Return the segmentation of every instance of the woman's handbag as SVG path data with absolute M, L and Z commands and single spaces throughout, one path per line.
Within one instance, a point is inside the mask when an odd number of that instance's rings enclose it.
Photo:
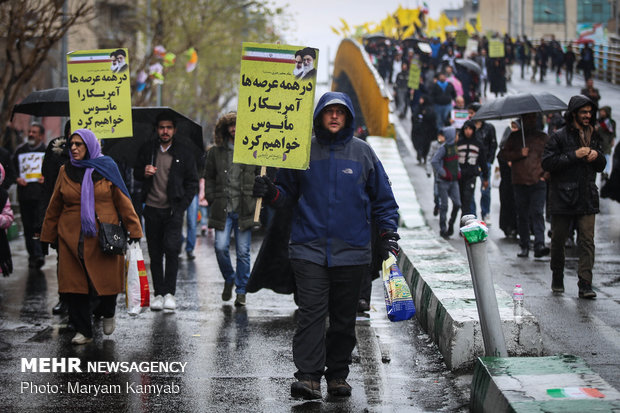
M 127 233 L 119 220 L 119 225 L 101 222 L 97 216 L 97 220 L 99 223 L 99 242 L 102 252 L 109 255 L 124 255 L 127 247 Z

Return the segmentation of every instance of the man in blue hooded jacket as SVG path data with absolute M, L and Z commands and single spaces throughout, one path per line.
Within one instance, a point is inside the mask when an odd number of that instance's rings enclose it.
M 307 170 L 280 169 L 276 178 L 277 186 L 265 176 L 257 177 L 254 187 L 254 196 L 263 197 L 275 207 L 293 207 L 292 229 L 289 244 L 289 254 L 297 288 L 298 306 L 297 327 L 293 342 L 293 356 L 297 371 L 295 375 L 297 381 L 291 385 L 291 396 L 307 399 L 321 398 L 320 381 L 323 374 L 327 381 L 328 393 L 334 396 L 351 396 L 351 387 L 346 381 L 356 340 L 355 325 L 357 306 L 362 277 L 371 261 L 371 221 L 375 219 L 381 234 L 380 246 L 384 257 L 398 252 L 397 240 L 398 206 L 394 198 L 388 178 L 379 159 L 368 144 L 353 136 L 355 113 L 350 99 L 345 93 L 329 92 L 322 96 L 314 112 L 314 136 L 311 143 L 310 163 Z M 329 314 L 329 328 L 325 331 L 325 319 Z

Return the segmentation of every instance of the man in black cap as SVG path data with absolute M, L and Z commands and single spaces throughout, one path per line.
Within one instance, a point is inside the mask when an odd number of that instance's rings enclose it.
M 300 78 L 302 80 L 308 80 L 312 79 L 316 77 L 316 68 L 314 67 L 314 63 L 316 59 L 316 52 L 314 48 L 307 47 L 303 49 L 302 48 L 301 52 L 303 64 L 303 73 Z
M 586 96 L 576 95 L 570 99 L 565 117 L 566 125 L 552 134 L 546 144 L 542 160 L 542 168 L 550 173 L 549 186 L 549 212 L 552 216 L 551 258 L 550 265 L 552 272 L 552 291 L 557 292 L 564 292 L 563 277 L 565 258 L 565 243 L 569 233 L 570 224 L 574 220 L 578 233 L 579 260 L 577 273 L 579 278 L 578 283 L 580 298 L 595 298 L 596 294 L 592 289 L 592 270 L 594 263 L 594 240 L 595 214 L 599 212 L 599 200 L 598 189 L 595 183 L 596 175 L 604 170 L 606 162 L 601 145 L 601 139 L 594 127 L 597 109 L 596 104 Z

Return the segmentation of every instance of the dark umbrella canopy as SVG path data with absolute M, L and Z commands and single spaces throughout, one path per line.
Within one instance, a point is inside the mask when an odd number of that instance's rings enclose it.
M 432 50 L 429 44 L 423 41 L 422 41 L 415 37 L 409 37 L 401 41 L 401 45 L 405 48 L 413 48 L 415 53 L 420 53 L 431 54 Z
M 133 137 L 110 139 L 104 140 L 103 148 L 103 152 L 117 161 L 130 166 L 134 164 L 139 150 L 147 141 L 157 139 L 156 119 L 159 114 L 164 112 L 170 114 L 176 121 L 176 132 L 174 138 L 176 142 L 190 146 L 192 151 L 196 156 L 197 161 L 201 161 L 204 148 L 201 125 L 168 107 L 132 107 Z
M 511 118 L 528 113 L 547 113 L 563 111 L 567 110 L 567 105 L 557 97 L 547 92 L 541 92 L 539 93 L 530 93 L 514 95 L 509 95 L 484 104 L 480 108 L 472 118 L 472 120 L 486 120 Z
M 47 116 L 69 116 L 69 99 L 68 88 L 64 87 L 56 88 L 35 91 L 30 94 L 19 103 L 14 106 L 12 114 L 21 113 L 40 117 Z
M 470 59 L 457 59 L 456 58 L 455 63 L 465 68 L 470 71 L 472 71 L 478 74 L 480 74 L 482 71 L 481 67 L 474 61 Z

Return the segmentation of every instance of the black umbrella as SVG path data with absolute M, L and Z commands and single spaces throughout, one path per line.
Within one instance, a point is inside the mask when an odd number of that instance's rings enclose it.
M 34 91 L 30 94 L 19 103 L 14 106 L 12 116 L 16 113 L 22 113 L 41 117 L 44 116 L 69 116 L 69 96 L 67 87 L 61 87 L 57 88 Z
M 171 114 L 176 121 L 176 132 L 174 137 L 175 141 L 188 146 L 196 156 L 197 162 L 201 162 L 204 151 L 204 146 L 201 125 L 168 107 L 132 107 L 133 137 L 109 139 L 105 139 L 103 143 L 103 152 L 117 161 L 129 166 L 132 166 L 135 162 L 137 154 L 140 149 L 147 141 L 157 139 L 156 124 L 156 119 L 159 114 L 165 112 Z
M 477 72 L 475 73 L 480 74 L 482 71 L 481 67 L 474 61 L 470 59 L 462 58 L 464 59 L 456 59 L 455 62 L 456 63 L 470 71 Z
M 481 120 L 504 119 L 531 113 L 549 113 L 563 111 L 567 110 L 567 105 L 561 100 L 554 95 L 547 92 L 541 92 L 537 93 L 530 93 L 514 95 L 509 95 L 484 104 L 480 108 L 472 118 L 473 121 Z M 525 141 L 523 129 L 521 127 L 523 138 L 523 144 L 525 147 Z

